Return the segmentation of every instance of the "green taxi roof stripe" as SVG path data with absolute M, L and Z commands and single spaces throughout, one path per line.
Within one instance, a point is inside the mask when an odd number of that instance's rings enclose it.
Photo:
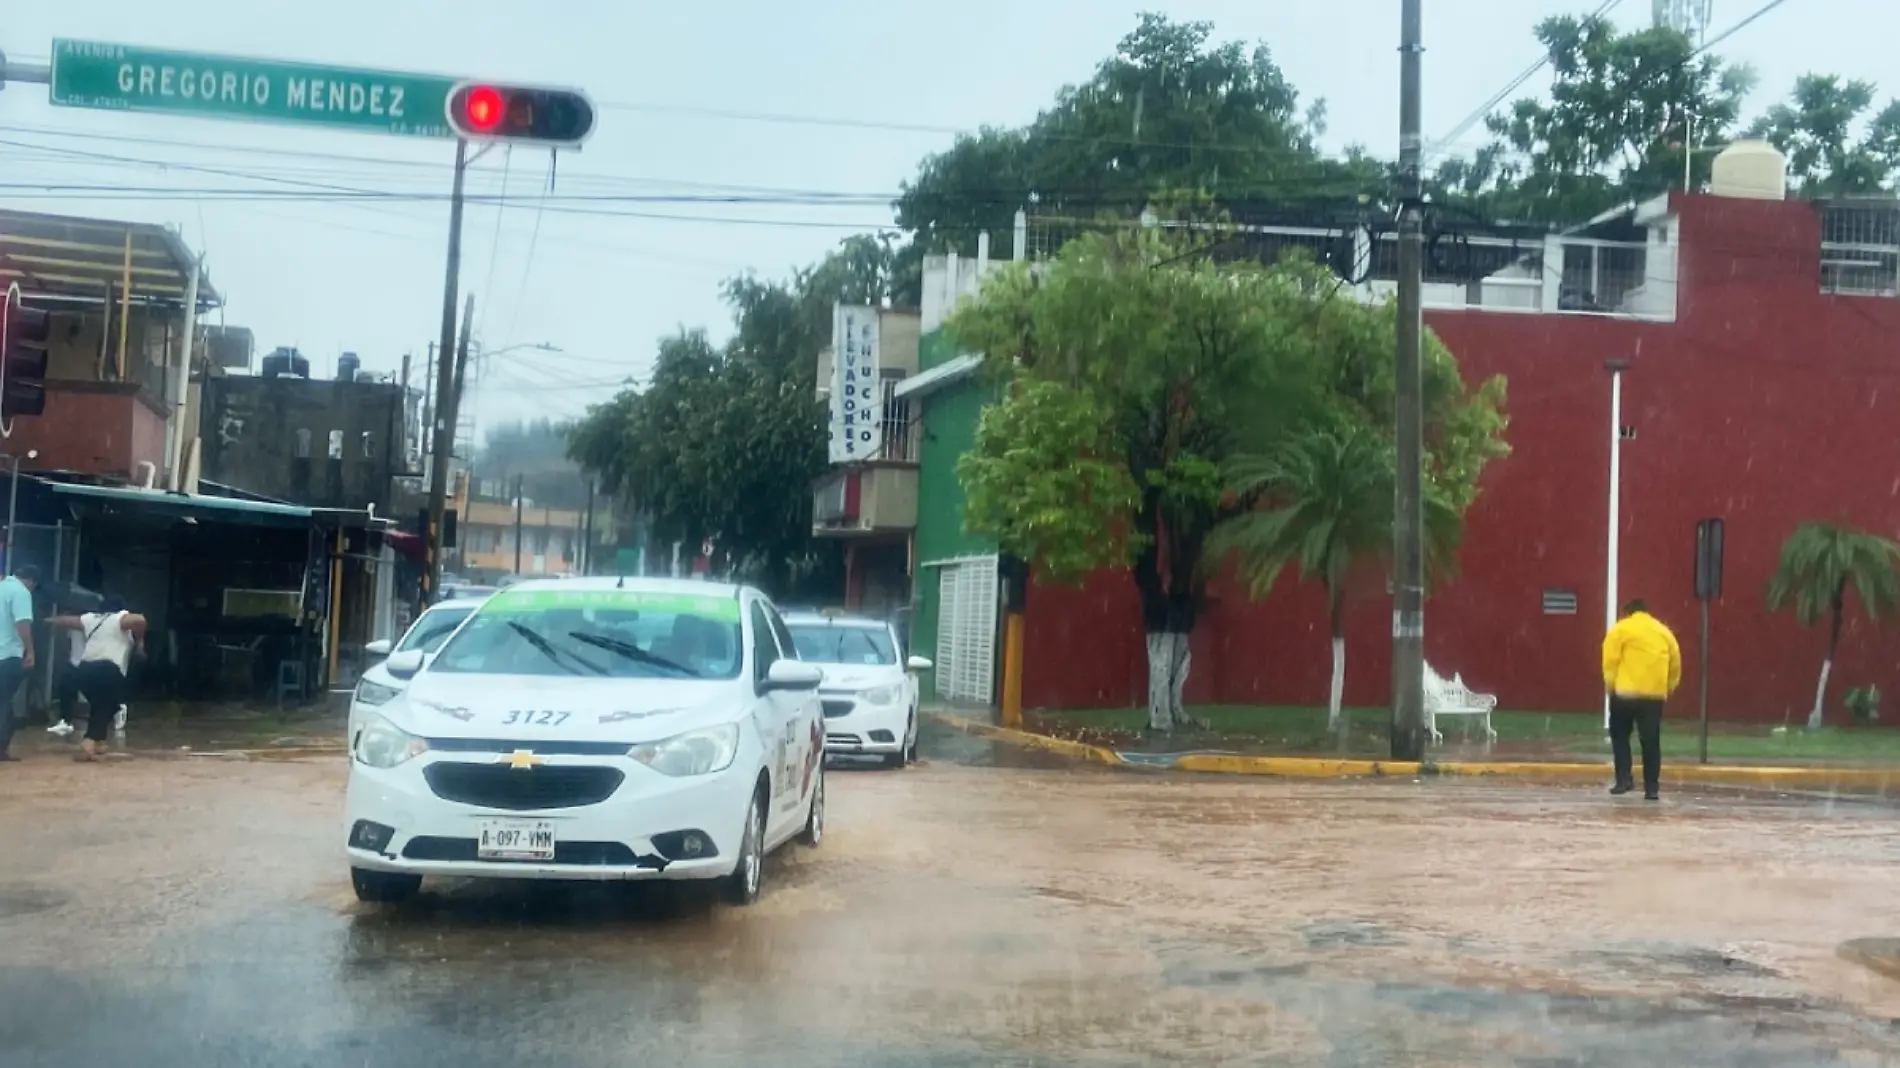
M 615 609 L 691 615 L 733 622 L 739 619 L 739 602 L 735 598 L 710 594 L 686 594 L 617 589 L 597 590 L 502 590 L 491 597 L 481 608 L 484 613 L 518 614 L 563 609 Z

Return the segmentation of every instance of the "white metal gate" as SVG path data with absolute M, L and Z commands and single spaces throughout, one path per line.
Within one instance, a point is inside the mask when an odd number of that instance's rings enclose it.
M 934 677 L 938 699 L 988 704 L 992 700 L 999 593 L 996 556 L 984 556 L 940 564 L 937 644 Z

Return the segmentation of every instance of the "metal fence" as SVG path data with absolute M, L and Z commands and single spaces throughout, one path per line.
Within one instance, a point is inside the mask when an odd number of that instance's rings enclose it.
M 1820 285 L 1822 292 L 1843 295 L 1892 297 L 1900 294 L 1900 204 L 1890 201 L 1872 202 L 1846 202 L 1823 205 L 1821 213 Z

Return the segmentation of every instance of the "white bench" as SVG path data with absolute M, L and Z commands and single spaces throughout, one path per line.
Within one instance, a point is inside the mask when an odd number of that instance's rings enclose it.
M 1499 699 L 1494 695 L 1477 693 L 1464 684 L 1461 677 L 1455 673 L 1448 681 L 1427 664 L 1424 669 L 1424 708 L 1426 725 L 1434 742 L 1442 742 L 1443 738 L 1434 721 L 1440 716 L 1470 716 L 1478 718 L 1489 742 L 1499 738 L 1491 723 L 1491 716 Z

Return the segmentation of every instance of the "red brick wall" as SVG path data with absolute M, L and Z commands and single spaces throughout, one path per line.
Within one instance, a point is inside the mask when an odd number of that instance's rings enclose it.
M 39 457 L 22 465 L 24 470 L 68 470 L 130 478 L 140 461 L 152 461 L 163 479 L 165 459 L 165 418 L 137 396 L 113 386 L 71 389 L 49 382 L 44 413 L 38 418 L 14 420 L 12 436 L 4 443 L 7 450 L 23 456 L 27 449 L 38 449 Z
M 1512 456 L 1489 469 L 1469 520 L 1459 576 L 1435 591 L 1427 604 L 1427 653 L 1434 666 L 1498 695 L 1507 709 L 1588 709 L 1601 701 L 1596 659 L 1603 623 L 1609 381 L 1603 360 L 1626 358 L 1623 419 L 1637 434 L 1624 444 L 1620 597 L 1643 596 L 1682 639 L 1692 687 L 1697 658 L 1692 569 L 1694 523 L 1707 515 L 1727 520 L 1726 598 L 1712 611 L 1711 708 L 1722 719 L 1781 720 L 1807 708 L 1826 637 L 1764 610 L 1763 591 L 1782 539 L 1801 520 L 1842 518 L 1900 538 L 1900 306 L 1891 300 L 1819 293 L 1819 219 L 1809 204 L 1696 198 L 1680 202 L 1683 240 L 1678 322 L 1652 324 L 1570 315 L 1432 311 L 1427 322 L 1459 357 L 1469 381 L 1497 373 L 1509 379 Z M 1320 591 L 1289 578 L 1263 603 L 1218 583 L 1196 637 L 1190 700 L 1322 704 L 1330 665 Z M 1101 575 L 1080 591 L 1033 589 L 1028 607 L 1024 702 L 1034 708 L 1135 704 L 1143 700 L 1143 656 L 1133 589 L 1125 575 Z M 1390 606 L 1380 571 L 1367 571 L 1351 594 L 1347 623 L 1349 704 L 1385 704 L 1389 688 Z M 1900 693 L 1900 633 L 1851 623 L 1835 675 L 1832 715 L 1844 688 L 1871 683 Z M 1575 616 L 1543 615 L 1542 590 L 1573 589 L 1580 600 Z M 1690 712 L 1690 688 L 1675 714 Z

